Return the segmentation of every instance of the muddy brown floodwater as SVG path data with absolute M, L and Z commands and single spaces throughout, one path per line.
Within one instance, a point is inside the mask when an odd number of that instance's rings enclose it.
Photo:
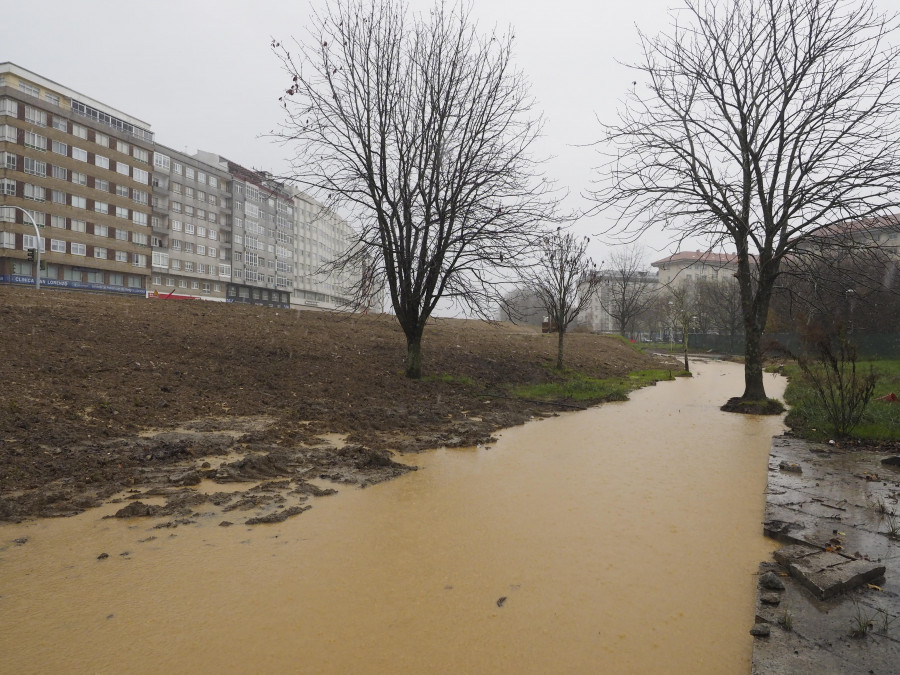
M 509 429 L 493 447 L 435 451 L 405 458 L 423 469 L 364 490 L 343 488 L 338 495 L 317 499 L 309 512 L 276 525 L 217 527 L 218 521 L 158 530 L 146 519 L 100 519 L 121 506 L 111 505 L 76 517 L 0 526 L 0 672 L 49 672 L 558 673 L 749 672 L 756 566 L 774 547 L 761 533 L 770 436 L 782 431 L 781 420 L 720 413 L 718 406 L 742 387 L 742 369 L 734 364 L 696 363 L 695 376 L 634 392 L 632 400 Z M 781 396 L 782 380 L 768 379 L 769 394 Z

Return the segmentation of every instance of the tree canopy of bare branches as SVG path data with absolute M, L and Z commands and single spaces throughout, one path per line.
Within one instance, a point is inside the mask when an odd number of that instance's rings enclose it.
M 813 255 L 822 249 L 809 243 L 851 226 L 858 232 L 880 215 L 895 212 L 900 198 L 900 52 L 895 44 L 897 17 L 880 14 L 871 0 L 686 0 L 671 31 L 652 38 L 642 35 L 643 58 L 635 67 L 639 80 L 614 125 L 604 128 L 612 153 L 593 197 L 602 205 L 619 207 L 619 226 L 636 234 L 659 224 L 677 238 L 704 237 L 712 248 L 727 243 L 736 247 L 746 347 L 744 401 L 765 399 L 760 345 L 774 286 L 786 258 Z
M 386 283 L 392 306 L 407 340 L 406 375 L 413 378 L 421 377 L 421 340 L 427 320 L 442 298 L 452 298 L 477 315 L 486 317 L 499 289 L 498 278 L 512 277 L 516 264 L 530 250 L 556 204 L 555 192 L 540 174 L 541 165 L 528 152 L 542 128 L 522 74 L 513 67 L 513 36 L 480 33 L 465 7 L 439 2 L 427 13 L 413 14 L 401 0 L 336 0 L 312 20 L 309 39 L 288 45 L 273 43 L 291 81 L 282 99 L 288 117 L 279 135 L 295 149 L 294 178 L 348 213 L 359 232 L 354 246 L 336 263 L 367 268 L 367 283 Z
M 620 336 L 625 336 L 628 328 L 653 305 L 655 294 L 655 278 L 648 274 L 645 264 L 645 254 L 642 246 L 632 245 L 611 252 L 609 263 L 603 271 L 605 281 L 608 285 L 608 301 L 607 312 L 616 322 Z
M 588 238 L 577 238 L 574 234 L 558 231 L 545 237 L 542 242 L 539 261 L 526 272 L 525 285 L 540 301 L 546 312 L 551 325 L 558 333 L 557 368 L 562 370 L 565 334 L 570 325 L 586 307 L 599 282 L 599 276 L 595 274 L 594 263 L 587 254 Z

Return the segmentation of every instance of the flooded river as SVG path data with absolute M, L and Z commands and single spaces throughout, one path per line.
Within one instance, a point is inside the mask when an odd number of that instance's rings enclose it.
M 342 488 L 338 495 L 314 499 L 311 511 L 277 525 L 218 527 L 219 518 L 173 529 L 154 529 L 152 519 L 99 519 L 121 504 L 70 518 L 0 526 L 0 673 L 75 672 L 511 673 L 749 673 L 756 566 L 774 547 L 760 534 L 770 436 L 781 431 L 781 420 L 721 413 L 717 407 L 742 389 L 742 368 L 732 364 L 697 364 L 694 376 L 634 392 L 631 400 L 506 430 L 497 444 L 488 448 L 436 451 L 406 459 L 423 469 L 365 490 Z M 781 379 L 766 380 L 770 395 L 781 396 Z

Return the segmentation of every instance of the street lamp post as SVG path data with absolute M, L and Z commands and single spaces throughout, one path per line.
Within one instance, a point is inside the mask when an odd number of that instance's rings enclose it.
M 35 252 L 35 286 L 36 290 L 40 290 L 40 274 L 39 276 L 41 259 L 40 244 L 40 237 L 38 227 L 30 212 L 23 208 L 18 206 L 11 206 L 11 208 L 20 210 L 30 221 L 34 229 L 36 241 Z

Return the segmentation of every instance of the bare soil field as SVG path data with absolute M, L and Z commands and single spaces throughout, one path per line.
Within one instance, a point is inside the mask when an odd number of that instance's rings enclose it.
M 443 446 L 470 446 L 490 441 L 492 432 L 562 408 L 508 396 L 509 387 L 554 379 L 556 338 L 529 327 L 454 319 L 433 319 L 423 339 L 423 381 L 411 381 L 402 374 L 406 343 L 394 317 L 269 309 L 237 304 L 133 298 L 0 286 L 0 340 L 5 352 L 0 362 L 0 520 L 17 521 L 30 517 L 68 515 L 88 508 L 126 488 L 136 495 L 164 494 L 170 504 L 153 508 L 132 501 L 129 516 L 142 509 L 177 515 L 191 511 L 182 487 L 202 481 L 287 481 L 301 500 L 322 490 L 305 479 L 319 478 L 364 486 L 411 470 L 392 459 L 392 452 L 412 452 Z M 566 367 L 599 378 L 641 369 L 660 367 L 660 362 L 615 338 L 575 333 L 566 338 Z M 264 484 L 250 503 L 275 502 L 267 517 L 278 518 L 287 510 L 279 496 L 268 498 Z

